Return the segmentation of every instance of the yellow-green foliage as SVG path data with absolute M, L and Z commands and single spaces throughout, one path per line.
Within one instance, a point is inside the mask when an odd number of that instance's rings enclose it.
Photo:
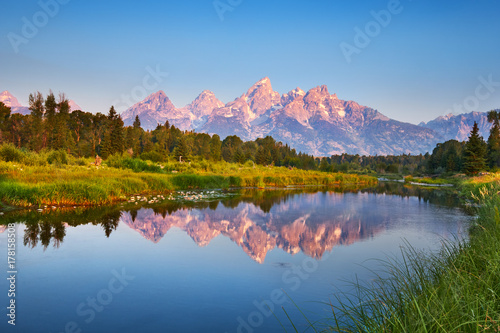
M 405 177 L 405 182 L 408 183 L 415 182 L 413 183 L 431 184 L 435 184 L 437 185 L 442 184 L 446 184 L 451 182 L 448 180 L 437 178 L 423 177 L 419 177 L 417 178 L 410 176 L 407 177 Z
M 164 192 L 181 189 L 244 187 L 276 187 L 306 185 L 375 184 L 376 178 L 351 174 L 335 174 L 295 169 L 291 170 L 284 167 L 267 167 L 250 164 L 241 165 L 222 162 L 211 162 L 204 160 L 195 160 L 190 163 L 182 163 L 172 160 L 160 164 L 122 156 L 112 156 L 100 167 L 91 166 L 92 160 L 77 159 L 61 152 L 45 152 L 38 154 L 20 151 L 7 146 L 5 155 L 14 157 L 8 161 L 0 160 L 0 201 L 6 204 L 20 206 L 43 205 L 94 205 L 112 203 L 132 194 L 141 193 Z

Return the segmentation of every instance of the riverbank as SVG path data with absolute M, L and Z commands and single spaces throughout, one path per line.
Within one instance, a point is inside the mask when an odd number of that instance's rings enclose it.
M 464 242 L 445 243 L 442 252 L 438 254 L 423 254 L 412 248 L 410 243 L 404 251 L 404 260 L 400 262 L 390 260 L 383 263 L 384 276 L 377 276 L 374 282 L 368 285 L 355 284 L 355 295 L 336 295 L 340 305 L 332 307 L 333 319 L 326 323 L 326 330 L 338 332 L 500 332 L 500 173 L 473 178 L 462 181 L 459 186 L 462 196 L 477 203 L 477 223 L 471 227 L 468 241 Z
M 269 187 L 302 186 L 306 185 L 323 186 L 350 185 L 355 184 L 368 185 L 378 183 L 375 177 L 336 173 L 328 173 L 250 164 L 243 165 L 230 163 L 201 161 L 190 163 L 171 162 L 167 166 L 130 158 L 119 158 L 105 162 L 101 167 L 90 166 L 90 161 L 80 160 L 76 163 L 32 165 L 25 163 L 0 161 L 0 200 L 4 206 L 33 207 L 45 205 L 58 206 L 76 206 L 81 205 L 90 206 L 108 204 L 126 200 L 132 195 L 145 195 L 167 193 L 178 190 L 227 188 L 234 187 Z

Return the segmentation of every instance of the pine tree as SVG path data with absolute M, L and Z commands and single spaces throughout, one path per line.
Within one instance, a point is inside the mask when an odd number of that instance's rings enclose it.
M 320 166 L 320 170 L 325 172 L 328 171 L 329 171 L 330 167 L 330 163 L 329 165 L 327 158 L 325 157 L 321 159 Z
M 270 151 L 262 146 L 261 145 L 258 149 L 258 150 L 255 157 L 257 165 L 258 164 L 263 165 L 267 165 L 272 163 L 272 157 Z
M 50 149 L 59 149 L 55 147 L 55 139 L 58 133 L 57 132 L 58 129 L 56 125 L 56 119 L 57 105 L 56 100 L 54 94 L 50 91 L 45 100 L 45 107 L 43 127 L 43 147 L 46 147 Z
M 471 132 L 468 140 L 465 146 L 464 153 L 464 171 L 469 175 L 475 175 L 482 171 L 486 169 L 486 144 L 483 139 L 479 134 L 479 130 L 478 126 L 475 121 Z
M 105 131 L 103 146 L 101 152 L 102 157 L 106 158 L 111 155 L 117 153 L 122 153 L 124 150 L 124 131 L 123 127 L 124 123 L 120 115 L 119 116 L 112 105 L 107 116 L 106 125 L 106 133 Z
M 210 140 L 210 155 L 212 160 L 215 161 L 220 161 L 221 157 L 221 144 L 220 136 L 216 134 L 214 134 Z
M 138 115 L 136 115 L 136 116 L 133 123 L 133 128 L 136 129 L 140 128 L 141 126 L 141 124 L 140 119 Z
M 29 108 L 31 112 L 31 115 L 29 119 L 29 148 L 37 152 L 41 150 L 43 146 L 43 126 L 44 104 L 44 98 L 40 92 L 33 93 L 35 94 L 30 94 L 29 99 Z
M 184 162 L 189 161 L 190 157 L 190 151 L 188 145 L 184 136 L 181 136 L 178 141 L 178 143 L 175 149 L 174 150 L 174 155 L 178 161 L 180 161 Z
M 211 150 L 210 143 L 211 138 L 208 134 L 204 133 L 198 133 L 200 134 L 196 134 L 194 139 L 193 154 L 199 156 L 203 157 L 205 159 L 210 159 L 210 154 Z
M 488 112 L 488 121 L 494 124 L 490 130 L 490 134 L 488 140 L 487 159 L 488 165 L 491 169 L 500 168 L 500 111 L 496 110 L 492 110 Z
M 25 141 L 30 137 L 29 119 L 30 116 L 17 113 L 11 115 L 9 123 L 10 127 L 10 140 L 17 148 L 21 148 L 24 144 L 25 147 L 26 145 Z
M 236 164 L 237 163 L 243 164 L 245 161 L 245 155 L 241 147 L 238 147 L 235 152 L 233 156 L 233 160 Z
M 124 123 L 121 117 L 121 115 L 117 115 L 113 121 L 111 137 L 112 141 L 112 153 L 122 153 L 124 150 L 125 145 L 124 144 Z
M 10 127 L 11 129 L 10 122 L 11 108 L 6 106 L 3 102 L 0 102 L 0 143 L 3 143 L 9 141 L 9 136 L 10 138 L 11 134 L 9 131 Z
M 75 143 L 71 134 L 69 126 L 70 112 L 70 108 L 69 101 L 64 94 L 59 94 L 59 102 L 57 103 L 57 107 L 58 113 L 56 114 L 55 125 L 55 133 L 53 143 L 53 148 L 58 149 L 64 149 L 68 151 L 68 153 L 75 149 Z
M 90 140 L 92 147 L 92 152 L 91 156 L 95 156 L 97 154 L 102 155 L 102 144 L 104 140 L 104 136 L 106 132 L 107 126 L 106 128 L 107 118 L 103 113 L 96 113 L 98 114 L 92 115 L 90 136 Z
M 87 156 L 95 156 L 95 154 L 92 150 L 92 139 L 93 135 L 92 130 L 92 119 L 94 115 L 90 113 L 79 110 L 77 110 L 70 113 L 68 122 L 70 133 L 71 131 L 72 139 L 75 145 L 75 153 L 78 157 Z

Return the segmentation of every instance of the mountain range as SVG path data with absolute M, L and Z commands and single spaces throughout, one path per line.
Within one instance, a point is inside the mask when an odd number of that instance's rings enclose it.
M 198 246 L 207 246 L 212 240 L 220 235 L 228 238 L 244 251 L 251 258 L 259 263 L 263 263 L 268 252 L 276 248 L 280 248 L 286 252 L 293 254 L 301 252 L 310 257 L 320 259 L 326 252 L 330 252 L 335 246 L 352 244 L 365 239 L 370 238 L 386 229 L 392 217 L 384 215 L 373 216 L 367 219 L 361 218 L 360 214 L 355 212 L 346 212 L 339 208 L 342 213 L 334 219 L 330 216 L 317 211 L 304 213 L 300 204 L 288 205 L 284 203 L 288 208 L 286 217 L 282 217 L 279 213 L 273 211 L 266 213 L 252 203 L 242 203 L 235 207 L 226 207 L 221 203 L 214 209 L 190 209 L 184 208 L 170 214 L 160 214 L 151 209 L 142 209 L 133 213 L 124 212 L 121 217 L 121 221 L 150 241 L 157 243 L 173 228 L 177 228 L 187 233 Z
M 316 156 L 327 156 L 344 153 L 366 155 L 416 154 L 431 152 L 437 143 L 453 139 L 462 141 L 467 139 L 474 121 L 478 123 L 480 131 L 484 138 L 488 137 L 491 126 L 485 112 L 473 112 L 457 115 L 448 114 L 418 125 L 398 121 L 387 117 L 375 109 L 361 105 L 354 101 L 341 100 L 324 85 L 313 88 L 306 92 L 299 87 L 283 95 L 273 90 L 270 79 L 266 77 L 257 82 L 238 98 L 226 104 L 219 100 L 212 91 L 205 90 L 199 94 L 193 102 L 181 108 L 177 108 L 163 91 L 155 92 L 126 110 L 121 115 L 126 126 L 132 125 L 138 115 L 142 126 L 145 130 L 154 130 L 158 124 L 164 125 L 166 121 L 180 129 L 219 135 L 222 139 L 231 135 L 237 135 L 244 140 L 252 140 L 269 135 L 299 151 Z M 20 105 L 15 97 L 5 90 L 0 96 L 0 100 L 12 108 L 13 112 L 29 113 L 28 108 Z M 73 110 L 80 109 L 74 102 L 70 101 Z
M 17 98 L 7 91 L 3 91 L 0 95 L 0 102 L 2 102 L 7 106 L 11 108 L 11 112 L 14 113 L 19 113 L 25 115 L 29 114 L 30 112 L 29 108 L 20 104 L 17 99 Z M 70 111 L 82 110 L 83 109 L 72 100 L 69 101 Z
M 238 98 L 226 104 L 217 99 L 213 92 L 205 90 L 190 104 L 182 108 L 176 108 L 163 91 L 158 91 L 123 112 L 122 117 L 126 125 L 131 125 L 138 115 L 143 128 L 152 130 L 166 121 L 180 129 L 219 135 L 223 139 L 230 135 L 237 135 L 244 140 L 252 140 L 269 135 L 299 151 L 318 156 L 327 156 L 344 153 L 365 155 L 412 154 L 431 152 L 437 143 L 451 139 L 466 140 L 474 122 L 477 121 L 482 135 L 487 139 L 491 126 L 484 112 L 472 112 L 467 114 L 443 116 L 429 122 L 416 125 L 390 119 L 375 109 L 350 101 L 341 100 L 324 85 L 316 87 L 306 92 L 299 88 L 282 95 L 272 89 L 270 79 L 266 77 L 257 82 Z

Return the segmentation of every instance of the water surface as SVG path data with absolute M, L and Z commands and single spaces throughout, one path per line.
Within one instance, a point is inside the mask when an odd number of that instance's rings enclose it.
M 346 291 L 352 287 L 344 280 L 352 280 L 356 276 L 362 281 L 371 278 L 367 268 L 376 268 L 380 263 L 375 260 L 398 255 L 405 239 L 414 247 L 434 251 L 438 249 L 442 240 L 465 236 L 470 217 L 458 208 L 458 201 L 449 192 L 384 184 L 375 188 L 324 190 L 311 189 L 267 190 L 243 190 L 226 198 L 194 202 L 171 202 L 137 205 L 133 203 L 90 209 L 47 209 L 42 212 L 34 211 L 17 212 L 3 216 L 3 223 L 17 221 L 17 324 L 14 330 L 3 319 L 0 325 L 1 331 L 38 332 L 137 332 L 282 332 L 281 324 L 291 330 L 282 306 L 303 332 L 307 324 L 291 300 L 306 313 L 311 321 L 329 317 L 329 308 L 320 302 L 334 302 L 333 292 Z M 5 227 L 0 227 L 0 251 L 7 252 Z M 0 283 L 0 294 L 4 295 L 9 287 L 3 278 Z M 6 297 L 2 297 L 2 309 L 6 303 Z

